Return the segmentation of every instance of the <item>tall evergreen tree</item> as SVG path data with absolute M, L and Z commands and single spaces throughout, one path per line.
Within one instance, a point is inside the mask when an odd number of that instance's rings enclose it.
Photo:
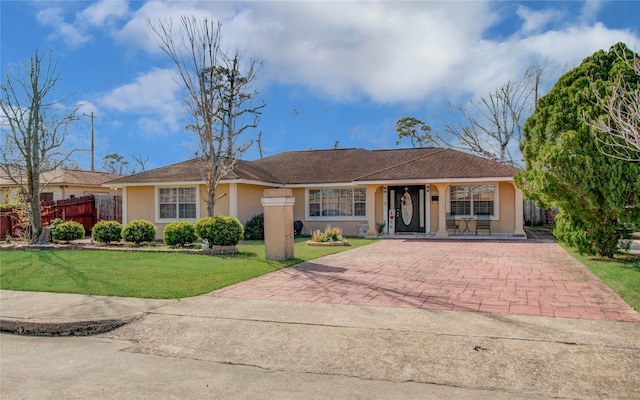
M 624 44 L 618 43 L 608 51 L 599 51 L 587 58 L 577 67 L 562 76 L 550 92 L 539 100 L 534 114 L 526 121 L 524 129 L 524 140 L 521 146 L 527 169 L 516 175 L 516 182 L 528 198 L 534 199 L 540 207 L 557 207 L 560 211 L 555 231 L 558 238 L 583 253 L 608 257 L 613 257 L 623 236 L 622 226 L 638 223 L 640 215 L 640 164 L 608 157 L 599 151 L 592 129 L 585 121 L 594 120 L 606 114 L 606 110 L 599 105 L 598 98 L 606 97 L 612 84 L 618 79 L 638 79 L 619 55 L 626 54 L 632 58 L 633 54 Z

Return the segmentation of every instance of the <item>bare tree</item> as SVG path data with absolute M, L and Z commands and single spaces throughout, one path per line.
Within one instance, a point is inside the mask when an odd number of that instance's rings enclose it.
M 261 142 L 262 136 L 262 131 L 259 131 L 257 135 L 256 143 L 258 148 L 259 156 L 260 160 L 261 159 L 263 158 L 263 154 L 262 141 Z
M 47 239 L 41 237 L 42 230 L 41 221 L 40 194 L 47 182 L 41 182 L 42 173 L 62 168 L 77 149 L 67 150 L 63 145 L 71 122 L 77 119 L 76 115 L 78 108 L 66 109 L 63 105 L 64 99 L 51 99 L 54 95 L 54 89 L 61 79 L 57 69 L 57 63 L 52 62 L 52 53 L 42 56 L 36 51 L 27 63 L 23 63 L 8 73 L 4 82 L 0 87 L 0 123 L 2 134 L 2 148 L 0 152 L 2 159 L 0 170 L 17 185 L 30 225 L 30 243 L 37 243 Z
M 456 142 L 448 141 L 452 147 L 501 162 L 513 165 L 518 164 L 519 160 L 515 160 L 511 149 L 522 143 L 524 123 L 534 110 L 538 97 L 540 81 L 548 64 L 541 64 L 529 68 L 520 79 L 508 81 L 489 95 L 472 102 L 470 109 L 459 106 L 450 105 L 451 113 L 458 116 L 456 124 L 445 124 L 445 130 Z
M 149 160 L 149 156 L 144 157 L 142 154 L 130 154 L 130 156 L 136 163 L 136 164 L 140 166 L 141 170 L 141 172 L 145 172 L 146 168 L 146 165 Z
M 224 176 L 233 169 L 241 156 L 251 146 L 252 141 L 240 141 L 241 135 L 248 129 L 257 128 L 264 103 L 256 106 L 252 103 L 258 92 L 250 89 L 263 65 L 253 58 L 244 66 L 239 50 L 227 55 L 220 47 L 221 23 L 215 23 L 206 19 L 198 20 L 194 17 L 181 16 L 178 29 L 174 32 L 172 21 L 158 20 L 155 24 L 148 22 L 161 48 L 175 65 L 179 74 L 180 82 L 185 88 L 185 104 L 194 121 L 186 127 L 199 137 L 199 157 L 202 176 L 207 184 L 207 211 L 210 216 L 214 215 L 217 185 Z
M 589 120 L 583 116 L 584 120 L 594 129 L 599 149 L 602 153 L 615 158 L 635 162 L 640 162 L 640 60 L 634 52 L 633 57 L 626 54 L 619 54 L 629 68 L 629 74 L 621 73 L 616 79 L 607 95 L 603 96 L 597 88 L 595 82 L 592 82 L 593 92 L 597 98 L 596 102 L 606 110 L 605 115 L 601 116 L 596 120 Z

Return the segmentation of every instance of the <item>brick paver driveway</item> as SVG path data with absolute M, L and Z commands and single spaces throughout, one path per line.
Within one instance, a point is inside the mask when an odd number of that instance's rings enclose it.
M 629 321 L 640 321 L 640 315 L 580 263 L 555 243 L 530 241 L 507 241 L 384 240 L 367 246 L 324 257 L 213 292 L 212 296 L 396 307 L 409 307 L 433 310 L 462 310 L 466 311 Z

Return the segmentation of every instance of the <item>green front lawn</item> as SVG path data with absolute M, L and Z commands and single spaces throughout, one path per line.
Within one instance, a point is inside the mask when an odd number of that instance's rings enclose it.
M 631 306 L 636 310 L 640 312 L 640 259 L 632 255 L 619 255 L 612 259 L 594 258 L 595 257 L 581 255 L 572 248 L 562 243 L 558 243 L 597 276 Z
M 239 253 L 231 256 L 211 256 L 195 254 L 137 252 L 125 251 L 68 250 L 4 251 L 0 252 L 0 289 L 12 290 L 71 293 L 144 298 L 179 298 L 195 296 L 315 258 L 369 244 L 372 240 L 354 238 L 349 240 L 351 246 L 325 247 L 308 247 L 303 239 L 297 240 L 294 247 L 295 259 L 279 262 L 264 260 L 264 244 L 260 242 L 246 242 L 238 245 Z

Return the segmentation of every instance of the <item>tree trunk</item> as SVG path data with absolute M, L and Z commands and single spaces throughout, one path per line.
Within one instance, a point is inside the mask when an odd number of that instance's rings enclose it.
M 33 244 L 42 245 L 46 245 L 49 243 L 50 235 L 50 229 L 49 227 L 45 227 L 43 228 L 42 228 L 41 232 L 37 239 L 35 243 L 31 243 Z

